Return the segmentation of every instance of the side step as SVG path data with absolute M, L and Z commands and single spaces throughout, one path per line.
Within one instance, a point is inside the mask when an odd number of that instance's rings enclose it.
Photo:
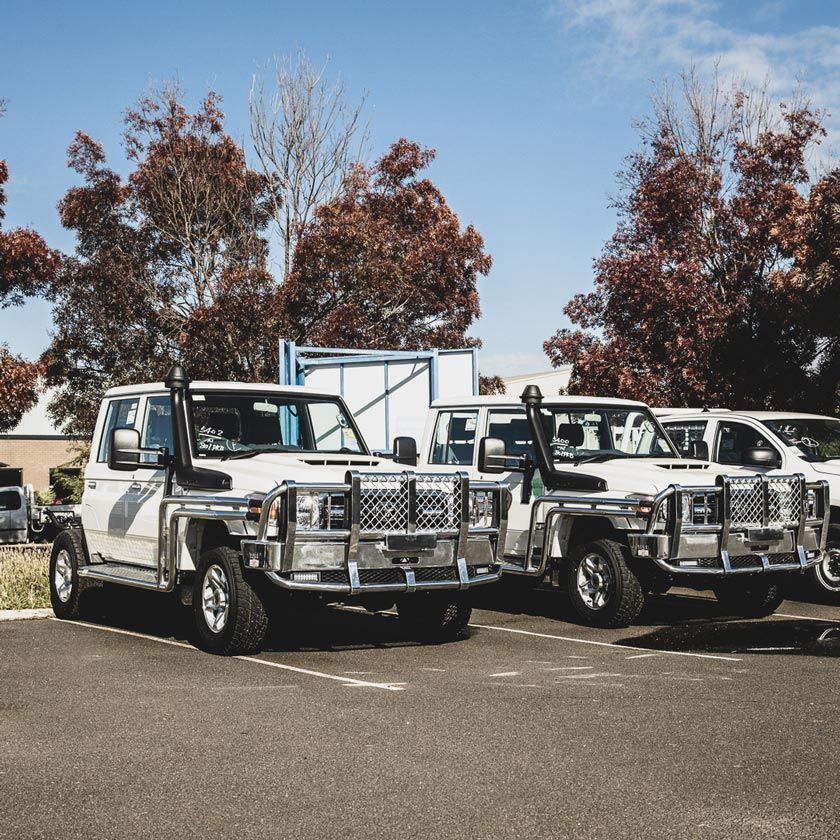
M 111 562 L 103 562 L 80 567 L 78 573 L 80 578 L 98 580 L 146 589 L 159 590 L 158 576 L 157 569 L 149 567 L 144 567 Z

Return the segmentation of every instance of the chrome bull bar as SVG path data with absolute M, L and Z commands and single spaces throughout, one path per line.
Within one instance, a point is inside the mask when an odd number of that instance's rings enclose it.
M 243 561 L 246 567 L 264 571 L 272 582 L 285 589 L 350 595 L 440 589 L 463 589 L 496 581 L 500 578 L 510 494 L 505 486 L 490 481 L 471 481 L 465 472 L 456 473 L 460 504 L 449 529 L 432 531 L 418 529 L 417 483 L 434 474 L 418 474 L 412 471 L 392 474 L 405 483 L 408 510 L 404 529 L 397 531 L 365 531 L 362 526 L 364 475 L 356 471 L 348 471 L 342 484 L 319 484 L 285 481 L 273 489 L 262 501 L 256 539 L 242 540 Z M 297 520 L 298 496 L 303 493 L 344 497 L 344 528 L 302 529 Z M 451 580 L 419 580 L 411 565 L 394 566 L 393 561 L 400 553 L 425 555 L 421 566 L 451 567 L 455 572 Z M 498 524 L 489 528 L 470 528 L 470 491 L 491 493 L 493 497 L 493 520 Z M 305 555 L 311 557 L 327 557 L 328 566 L 318 559 L 318 572 L 346 571 L 346 582 L 294 579 L 298 559 Z M 402 579 L 384 583 L 365 582 L 361 577 L 369 568 L 400 569 Z M 404 537 L 400 548 L 388 548 L 388 540 L 397 535 Z M 487 571 L 471 574 L 467 563 L 474 555 L 480 559 L 471 565 Z M 446 549 L 444 561 L 436 564 L 440 546 Z M 269 533 L 273 522 L 277 530 L 276 535 Z
M 650 503 L 635 499 L 554 495 L 541 496 L 533 501 L 526 554 L 522 565 L 506 561 L 503 570 L 508 573 L 541 577 L 545 574 L 550 558 L 551 542 L 564 518 L 583 516 L 623 520 L 631 552 L 638 559 L 653 561 L 663 571 L 674 574 L 719 575 L 765 572 L 802 571 L 819 563 L 827 541 L 830 512 L 829 490 L 827 481 L 806 482 L 802 474 L 791 476 L 750 476 L 761 494 L 760 514 L 750 524 L 732 518 L 732 486 L 746 478 L 719 475 L 715 486 L 685 486 L 674 484 L 664 489 Z M 770 485 L 788 481 L 799 488 L 801 502 L 795 516 L 774 522 L 772 515 Z M 719 521 L 695 524 L 692 511 L 691 521 L 684 521 L 684 500 L 696 496 L 714 496 L 718 501 Z M 694 563 L 702 555 L 719 561 L 719 565 L 712 567 Z M 808 493 L 814 493 L 815 509 L 813 517 L 807 514 Z M 740 561 L 746 556 L 755 557 L 755 563 L 743 566 Z M 701 545 L 711 546 L 709 555 L 697 554 Z M 634 529 L 632 525 L 641 519 L 646 522 L 643 528 Z M 790 555 L 791 562 L 778 561 L 781 555 Z

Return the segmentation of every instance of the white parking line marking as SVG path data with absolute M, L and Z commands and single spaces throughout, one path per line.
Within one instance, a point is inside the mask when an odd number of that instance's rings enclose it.
M 590 670 L 595 666 L 557 666 L 559 667 L 554 667 L 542 669 L 548 671 L 556 671 L 571 670 L 575 671 L 584 670 Z
M 391 691 L 403 691 L 406 683 L 380 683 L 354 679 L 350 677 L 327 673 L 257 658 L 250 656 L 236 656 L 231 658 L 291 672 L 339 682 L 347 686 L 376 688 Z M 151 636 L 137 632 L 79 621 L 63 622 L 53 617 L 51 620 L 72 626 L 79 626 L 138 638 L 153 642 L 165 644 L 200 653 L 198 649 L 191 645 L 183 642 Z
M 812 616 L 778 613 L 779 612 L 773 614 L 770 618 L 775 617 L 791 618 L 795 619 L 816 621 L 826 623 L 838 623 L 836 619 L 823 618 Z
M 513 628 L 471 623 L 468 626 L 483 629 L 492 630 L 541 638 L 551 639 L 611 648 L 627 651 L 634 650 L 647 652 L 645 648 L 618 644 L 536 632 Z M 743 660 L 737 657 L 709 654 L 681 651 L 660 650 L 656 653 L 672 655 L 726 661 L 739 662 Z
M 557 679 L 594 679 L 604 677 L 619 677 L 623 674 L 613 673 L 605 673 L 595 672 L 597 673 L 585 674 L 572 674 L 558 675 Z
M 494 678 L 508 677 L 519 676 L 521 672 L 517 671 L 511 671 L 509 672 L 502 672 L 490 674 L 489 677 Z
M 629 656 L 625 657 L 625 659 L 630 660 L 638 659 L 643 658 L 654 657 L 658 655 L 658 653 L 644 653 L 642 654 L 636 654 Z

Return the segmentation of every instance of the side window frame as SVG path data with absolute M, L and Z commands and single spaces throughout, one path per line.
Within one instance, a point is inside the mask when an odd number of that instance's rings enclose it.
M 677 451 L 683 457 L 690 457 L 690 444 L 694 442 L 701 442 L 705 440 L 709 430 L 709 420 L 687 420 L 674 420 L 670 422 L 662 422 L 661 424 L 671 442 Z M 672 434 L 671 427 L 678 428 L 676 427 L 691 425 L 702 425 L 702 432 L 699 437 L 689 441 L 689 449 L 685 450 L 678 444 Z
M 135 410 L 133 421 L 129 427 L 136 429 L 138 417 L 141 413 L 141 404 L 144 398 L 140 395 L 120 397 L 113 397 L 108 402 L 97 451 L 96 464 L 105 464 L 108 460 L 111 431 L 117 427 L 115 418 L 113 425 L 111 421 L 113 415 L 119 416 L 122 403 L 137 402 Z
M 455 407 L 439 409 L 433 427 L 428 452 L 428 464 L 436 466 L 455 466 L 470 467 L 475 464 L 477 452 L 477 445 L 480 435 L 481 410 L 477 407 Z M 449 417 L 449 427 L 447 431 L 447 450 L 451 445 L 451 424 L 453 416 L 458 414 L 472 415 L 474 425 L 470 460 L 461 462 L 452 462 L 448 460 L 435 460 L 437 442 L 441 421 L 445 416 Z
M 773 449 L 781 462 L 783 459 L 783 455 L 772 441 L 767 433 L 761 428 L 743 420 L 733 420 L 719 419 L 717 425 L 715 432 L 713 455 L 713 460 L 718 463 L 727 464 L 733 466 L 743 466 L 742 462 L 738 461 L 732 461 L 724 462 L 719 460 L 720 452 L 720 446 L 722 435 L 722 428 L 727 425 L 732 426 L 739 426 L 749 429 L 765 439 L 765 445 Z

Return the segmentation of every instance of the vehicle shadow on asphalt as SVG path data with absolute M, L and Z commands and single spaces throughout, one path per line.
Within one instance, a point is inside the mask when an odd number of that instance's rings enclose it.
M 269 633 L 262 648 L 263 652 L 278 651 L 328 651 L 415 646 L 429 643 L 428 639 L 422 642 L 407 636 L 404 626 L 394 615 L 328 607 L 288 610 L 279 604 L 271 614 Z M 91 623 L 156 637 L 197 644 L 192 608 L 181 604 L 176 595 L 164 595 L 116 586 L 91 591 L 84 620 Z M 458 642 L 446 641 L 441 644 Z
M 660 650 L 687 652 L 762 654 L 824 657 L 840 657 L 840 625 L 835 622 L 818 620 L 774 619 L 765 620 L 735 620 L 685 624 L 659 628 L 643 635 L 621 639 L 617 644 Z

